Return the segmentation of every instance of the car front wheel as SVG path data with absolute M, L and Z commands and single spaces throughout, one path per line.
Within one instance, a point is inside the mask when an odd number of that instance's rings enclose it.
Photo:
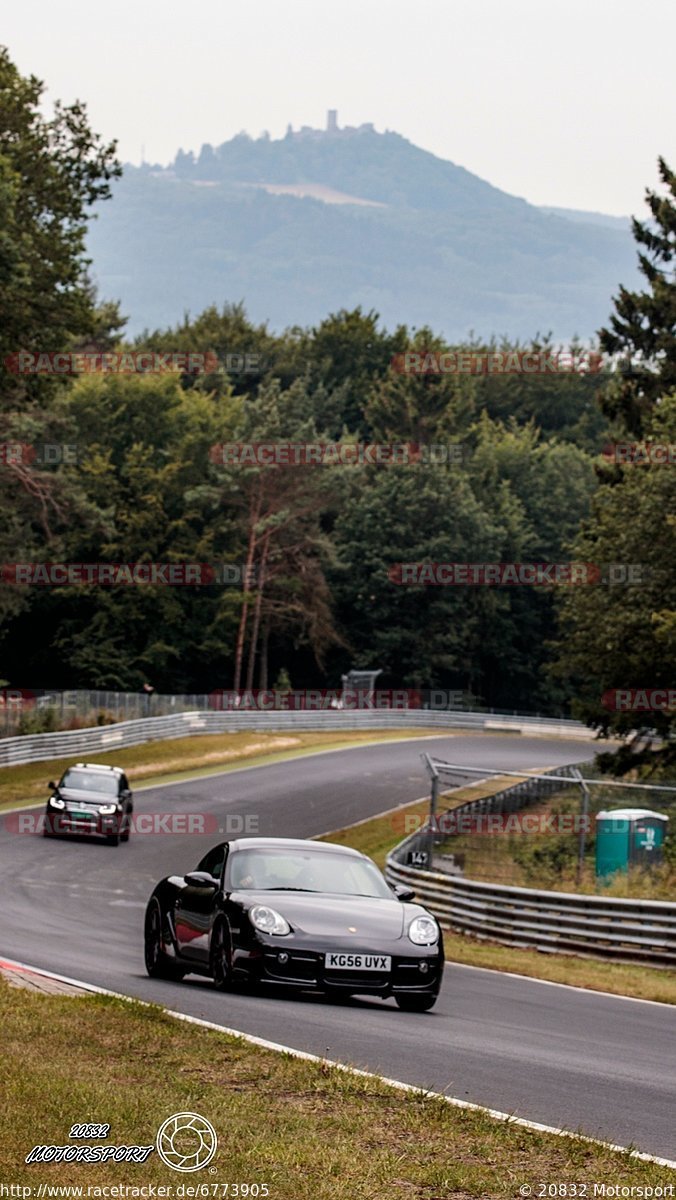
M 230 942 L 225 923 L 222 919 L 216 922 L 212 931 L 210 955 L 210 971 L 215 987 L 219 990 L 227 990 L 231 984 L 230 947 Z

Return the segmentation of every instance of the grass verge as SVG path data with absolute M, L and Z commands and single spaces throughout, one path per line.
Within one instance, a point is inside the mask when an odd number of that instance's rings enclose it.
M 649 969 L 645 965 L 612 962 L 588 957 L 548 954 L 535 950 L 508 947 L 456 933 L 446 932 L 444 936 L 447 959 L 452 962 L 506 972 L 512 972 L 544 980 L 638 998 L 676 1004 L 676 971 Z M 324 840 L 352 846 L 373 858 L 382 869 L 388 852 L 416 827 L 416 820 L 428 812 L 428 801 L 397 808 L 384 815 L 325 835 Z M 504 781 L 492 779 L 477 786 L 462 788 L 444 797 L 440 804 L 440 811 L 501 789 Z M 412 818 L 407 830 L 407 817 Z
M 440 735 L 438 730 L 425 730 L 312 732 L 292 734 L 280 733 L 243 732 L 187 737 L 179 739 L 155 741 L 124 749 L 103 751 L 96 755 L 96 760 L 123 767 L 128 774 L 132 787 L 141 783 L 150 785 L 218 773 L 244 765 L 259 765 L 322 750 L 340 749 L 371 742 Z M 47 781 L 59 777 L 66 765 L 82 757 L 76 754 L 63 758 L 11 767 L 0 768 L 0 809 L 47 801 Z
M 0 1150 L 5 1178 L 16 1184 L 49 1185 L 168 1185 L 197 1184 L 197 1195 L 218 1195 L 217 1184 L 267 1184 L 270 1200 L 440 1200 L 469 1197 L 518 1197 L 520 1187 L 560 1179 L 625 1186 L 661 1187 L 674 1179 L 674 1171 L 577 1138 L 539 1133 L 489 1117 L 484 1111 L 461 1110 L 422 1093 L 402 1093 L 375 1080 L 251 1045 L 227 1035 L 181 1023 L 160 1009 L 103 997 L 48 997 L 12 989 L 0 980 L 0 1037 L 2 1044 L 3 1105 L 0 1111 Z M 162 1121 L 181 1110 L 202 1113 L 215 1127 L 220 1143 L 211 1167 L 187 1177 L 171 1170 L 153 1153 L 145 1164 L 25 1164 L 25 1158 L 35 1144 L 67 1145 L 70 1126 L 82 1122 L 110 1123 L 110 1145 L 151 1145 Z

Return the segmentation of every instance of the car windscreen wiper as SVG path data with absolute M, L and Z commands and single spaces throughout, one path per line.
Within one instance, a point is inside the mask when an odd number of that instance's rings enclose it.
M 263 890 L 303 892 L 309 892 L 319 894 L 319 889 L 314 889 L 295 887 L 289 887 L 285 886 L 283 887 L 276 887 L 261 889 Z
M 353 898 L 386 899 L 391 899 L 387 896 L 378 896 L 371 893 L 335 892 L 320 889 L 316 889 L 289 887 L 279 887 L 260 889 L 256 890 L 275 891 L 304 892 L 316 894 L 323 894 Z

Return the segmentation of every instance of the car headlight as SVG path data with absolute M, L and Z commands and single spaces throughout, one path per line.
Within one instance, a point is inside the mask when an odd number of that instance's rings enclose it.
M 99 806 L 99 813 L 102 815 L 110 815 L 115 813 L 118 809 L 118 805 L 114 803 L 110 804 L 104 805 Z
M 262 932 L 282 936 L 290 933 L 290 926 L 283 916 L 272 908 L 264 905 L 255 905 L 249 912 L 249 918 L 254 927 Z
M 49 802 L 49 806 L 59 809 L 65 809 L 65 801 L 57 795 L 50 797 Z
M 438 941 L 439 933 L 439 928 L 436 921 L 432 918 L 427 916 L 422 916 L 414 919 L 408 929 L 408 937 L 415 945 L 430 945 Z

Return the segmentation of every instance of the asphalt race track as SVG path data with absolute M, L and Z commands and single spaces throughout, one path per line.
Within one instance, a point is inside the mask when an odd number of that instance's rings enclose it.
M 129 844 L 113 848 L 103 844 L 50 839 L 13 832 L 5 817 L 0 838 L 0 954 L 279 1042 L 546 1124 L 576 1130 L 676 1160 L 676 1014 L 671 1008 L 553 986 L 479 970 L 450 966 L 437 1007 L 429 1014 L 400 1013 L 393 1001 L 361 1000 L 335 1004 L 321 999 L 219 994 L 196 976 L 178 984 L 147 979 L 142 964 L 142 920 L 147 897 L 160 876 L 194 868 L 207 847 L 225 836 L 217 831 L 247 816 L 257 819 L 261 835 L 310 836 L 346 825 L 427 793 L 427 780 L 419 755 L 423 749 L 464 765 L 505 768 L 548 767 L 591 757 L 591 743 L 557 739 L 460 735 L 384 744 L 328 753 L 136 792 L 136 812 L 203 814 L 215 829 L 210 834 L 133 834 Z

